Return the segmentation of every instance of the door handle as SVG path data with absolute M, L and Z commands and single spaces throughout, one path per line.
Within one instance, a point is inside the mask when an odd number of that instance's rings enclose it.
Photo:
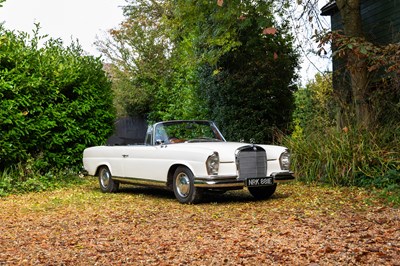
M 123 154 L 122 157 L 125 158 L 129 157 L 129 155 L 125 154 Z

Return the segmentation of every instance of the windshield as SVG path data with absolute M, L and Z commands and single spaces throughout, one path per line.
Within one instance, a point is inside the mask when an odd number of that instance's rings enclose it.
M 221 141 L 225 141 L 218 129 L 214 125 L 214 124 L 208 121 L 171 121 L 157 124 L 155 128 L 155 137 L 156 143 L 171 143 L 194 142 L 200 142 Z

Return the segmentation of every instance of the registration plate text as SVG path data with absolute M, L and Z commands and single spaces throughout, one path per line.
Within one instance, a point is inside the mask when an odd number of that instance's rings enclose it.
M 273 185 L 273 178 L 271 177 L 266 177 L 262 178 L 248 178 L 246 181 L 246 183 L 247 187 L 251 187 L 264 186 Z

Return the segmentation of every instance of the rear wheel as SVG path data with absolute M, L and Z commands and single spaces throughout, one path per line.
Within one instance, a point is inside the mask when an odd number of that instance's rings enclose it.
M 198 202 L 201 198 L 202 190 L 194 186 L 194 176 L 192 172 L 186 167 L 181 166 L 177 168 L 174 174 L 173 183 L 173 189 L 175 196 L 180 203 L 189 204 Z
M 112 193 L 117 191 L 119 187 L 119 183 L 113 180 L 112 177 L 110 170 L 106 166 L 102 166 L 99 170 L 98 173 L 99 183 L 101 191 L 104 192 Z
M 278 184 L 275 184 L 271 186 L 257 187 L 248 187 L 248 189 L 250 193 L 255 199 L 259 199 L 259 200 L 263 199 L 267 199 L 271 197 L 274 193 L 276 189 L 277 185 Z

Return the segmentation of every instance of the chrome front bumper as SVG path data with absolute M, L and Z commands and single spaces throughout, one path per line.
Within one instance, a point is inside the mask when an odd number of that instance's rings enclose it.
M 233 189 L 236 188 L 240 189 L 240 188 L 244 187 L 244 181 L 242 180 L 238 180 L 238 176 L 207 176 L 205 177 L 195 177 L 194 185 L 197 187 L 208 188 L 229 188 Z
M 214 188 L 239 189 L 245 187 L 245 180 L 239 180 L 237 175 L 232 176 L 213 176 L 199 177 L 195 177 L 194 185 L 197 187 L 206 188 L 210 188 L 210 189 Z M 269 176 L 274 178 L 274 183 L 280 183 L 289 181 L 295 179 L 295 178 L 292 172 L 274 172 Z
M 287 171 L 289 172 L 275 172 L 270 175 L 274 178 L 274 182 L 279 183 L 281 183 L 293 180 L 295 179 L 294 174 L 295 173 L 291 172 Z

